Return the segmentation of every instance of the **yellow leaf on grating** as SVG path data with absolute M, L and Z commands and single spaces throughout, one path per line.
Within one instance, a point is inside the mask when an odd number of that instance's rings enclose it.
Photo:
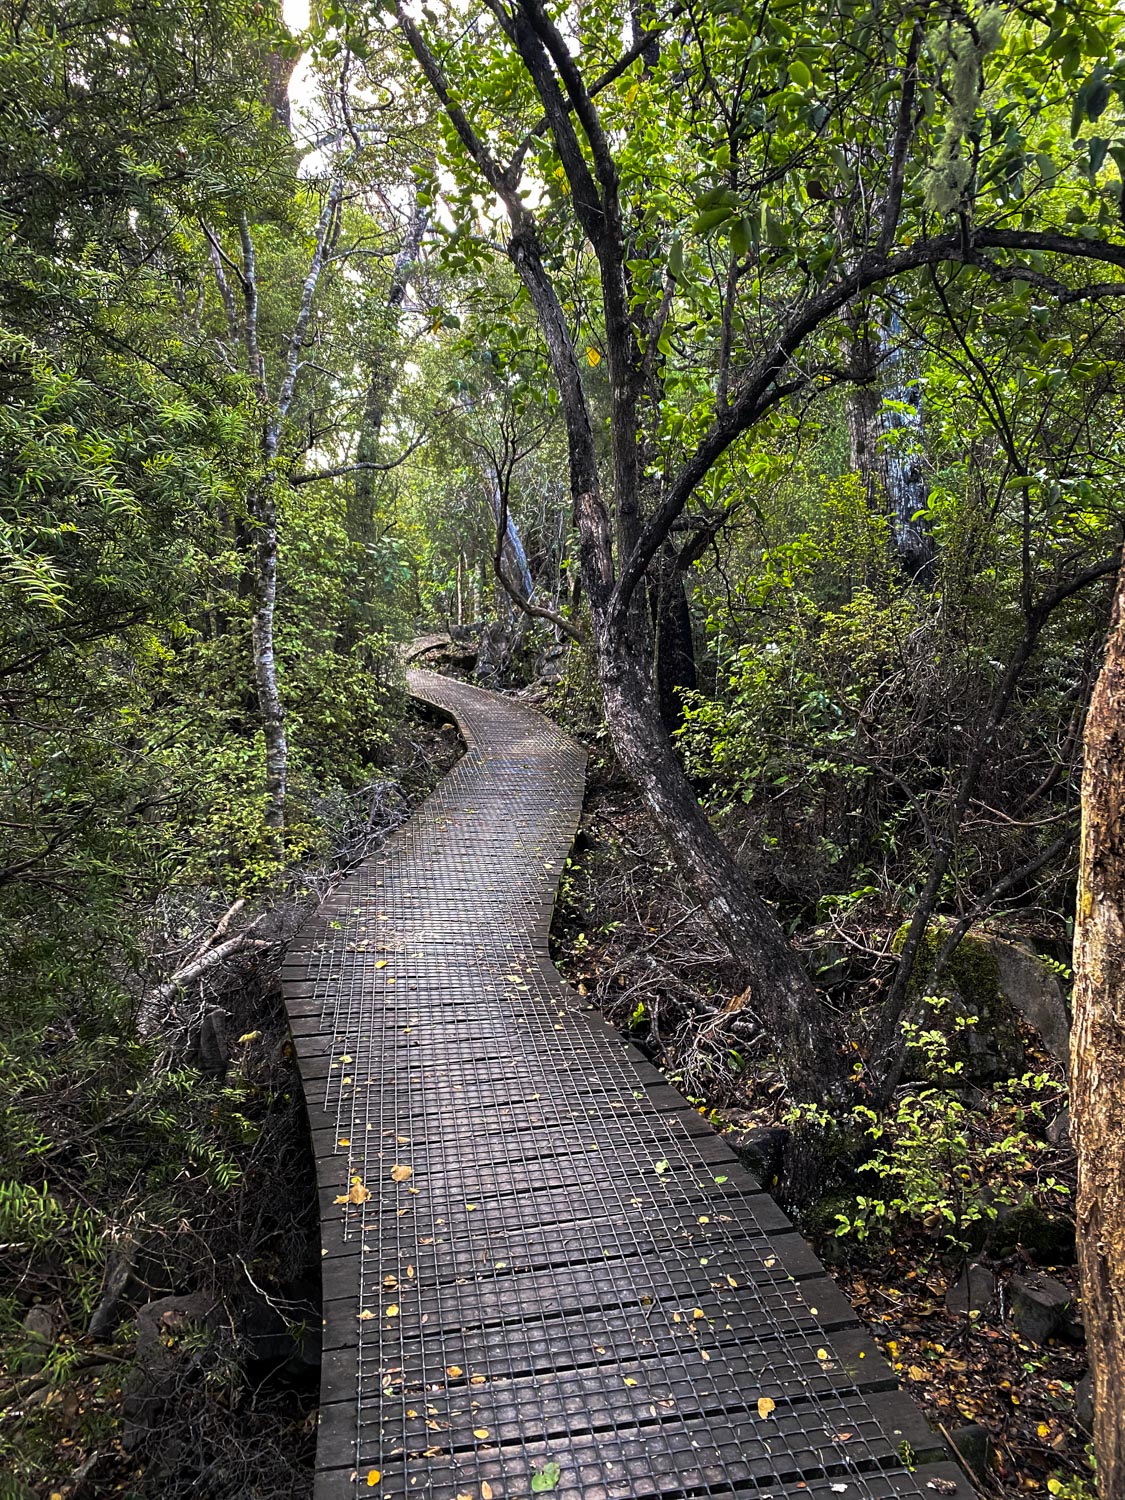
M 490 1434 L 488 1429 L 484 1428 L 473 1429 L 473 1435 L 479 1439 L 487 1439 Z
M 775 1410 L 776 1404 L 770 1397 L 760 1397 L 757 1402 L 757 1409 L 760 1418 L 765 1419 Z
M 413 1168 L 408 1165 L 397 1164 L 392 1167 L 390 1175 L 393 1181 L 397 1183 L 402 1183 L 407 1181 L 413 1176 Z
M 372 1320 L 375 1316 L 375 1314 L 369 1310 L 364 1309 L 357 1316 L 360 1321 L 365 1321 Z
M 387 1318 L 398 1316 L 399 1308 L 397 1304 L 391 1303 L 385 1310 Z
M 377 969 L 383 969 L 387 967 L 388 961 L 384 959 L 376 962 L 373 967 Z
M 481 1494 L 482 1500 L 493 1500 L 494 1491 L 488 1481 L 483 1481 L 481 1485 Z
M 588 346 L 586 352 L 586 356 L 587 362 L 590 367 L 596 367 L 601 361 L 601 355 L 594 347 Z
M 381 1477 L 381 1472 L 377 1469 L 371 1469 L 368 1473 L 366 1482 L 368 1487 L 374 1487 L 379 1484 Z
M 349 1189 L 345 1195 L 337 1196 L 334 1201 L 337 1204 L 347 1204 L 360 1205 L 368 1201 L 371 1195 L 358 1176 L 352 1176 Z
M 339 1138 L 338 1143 L 339 1146 L 345 1147 L 350 1145 L 350 1138 Z
M 450 1365 L 447 1369 L 448 1375 L 453 1378 L 459 1378 L 463 1373 L 462 1367 L 455 1365 Z
M 624 1385 L 627 1387 L 635 1387 L 638 1383 L 635 1378 L 625 1377 L 624 1380 Z

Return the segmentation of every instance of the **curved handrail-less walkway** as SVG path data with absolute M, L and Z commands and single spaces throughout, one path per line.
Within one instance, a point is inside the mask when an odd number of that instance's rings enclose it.
M 284 991 L 308 1103 L 320 1184 L 323 1244 L 324 1349 L 315 1500 L 370 1494 L 454 1500 L 514 1500 L 548 1489 L 563 1500 L 748 1494 L 827 1497 L 971 1496 L 971 1490 L 910 1402 L 803 1240 L 695 1110 L 561 981 L 548 956 L 550 910 L 581 809 L 585 752 L 537 713 L 497 695 L 426 672 L 410 673 L 411 692 L 457 718 L 469 752 L 379 854 L 345 882 L 287 956 Z

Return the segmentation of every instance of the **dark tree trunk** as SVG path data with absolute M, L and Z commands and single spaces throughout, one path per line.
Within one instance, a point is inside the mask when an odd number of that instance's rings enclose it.
M 1125 569 L 1120 576 L 1104 664 L 1091 701 L 1086 728 L 1080 880 L 1075 933 L 1075 976 L 1071 1066 L 1073 1136 L 1078 1158 L 1077 1226 L 1083 1309 L 1093 1382 L 1094 1436 L 1100 1500 L 1122 1500 L 1125 1495 Z
M 780 1058 L 795 1099 L 803 1102 L 822 1101 L 841 1082 L 842 1067 L 820 999 L 773 913 L 751 887 L 745 875 L 708 820 L 673 749 L 659 713 L 649 661 L 637 656 L 626 640 L 601 633 L 597 652 L 609 731 L 617 757 L 660 828 L 689 888 L 742 968 L 748 984 L 750 1008 L 779 1044 Z
M 675 732 L 683 722 L 683 691 L 696 688 L 697 677 L 692 620 L 685 579 L 675 550 L 668 546 L 661 554 L 652 591 L 656 654 L 656 687 L 661 719 L 669 732 Z

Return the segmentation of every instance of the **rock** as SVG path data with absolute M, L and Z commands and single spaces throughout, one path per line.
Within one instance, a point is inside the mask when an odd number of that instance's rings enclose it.
M 1064 1108 L 1047 1128 L 1046 1135 L 1049 1142 L 1058 1147 L 1069 1147 L 1071 1143 L 1071 1116 L 1069 1108 Z
M 132 1275 L 132 1247 L 128 1246 L 123 1249 L 112 1251 L 108 1258 L 101 1297 L 91 1316 L 87 1331 L 89 1336 L 96 1340 L 104 1339 L 111 1334 L 118 1320 L 123 1299 Z
M 535 666 L 535 677 L 540 683 L 555 684 L 561 681 L 566 669 L 567 648 L 563 646 L 553 646 L 546 649 L 540 653 Z
M 767 1186 L 780 1175 L 784 1153 L 790 1134 L 788 1130 L 778 1127 L 758 1127 L 727 1133 L 723 1138 L 747 1168 L 755 1174 L 763 1186 Z
M 199 1294 L 165 1297 L 143 1305 L 136 1314 L 137 1334 L 133 1368 L 124 1383 L 124 1424 L 122 1443 L 127 1451 L 136 1448 L 159 1428 L 164 1409 L 185 1378 L 202 1368 L 207 1353 L 191 1335 L 207 1330 L 218 1332 L 218 1306 L 211 1299 Z
M 1077 1425 L 1089 1434 L 1093 1432 L 1092 1373 L 1088 1372 L 1077 1384 L 1075 1392 L 1075 1418 Z
M 965 1266 L 956 1282 L 946 1292 L 945 1305 L 951 1313 L 969 1317 L 984 1313 L 995 1299 L 997 1288 L 997 1279 L 993 1272 L 979 1263 L 973 1263 Z
M 961 941 L 933 995 L 925 993 L 927 975 L 945 935 L 940 925 L 936 925 L 920 947 L 911 984 L 914 993 L 907 1019 L 924 1030 L 940 1032 L 946 1040 L 949 1063 L 959 1065 L 959 1070 L 935 1081 L 955 1081 L 960 1084 L 989 1083 L 1021 1074 L 1026 1069 L 1026 1054 L 1018 1033 L 1017 1013 L 1001 991 L 999 963 L 988 938 L 970 934 Z M 934 1079 L 934 1071 L 921 1048 L 913 1047 L 908 1051 L 905 1076 L 912 1080 Z M 906 935 L 905 926 L 894 936 L 892 948 L 900 946 Z
M 936 923 L 921 945 L 912 981 L 915 997 L 909 1020 L 945 1034 L 949 1041 L 951 1061 L 962 1063 L 961 1077 L 970 1082 L 987 1083 L 1022 1072 L 1027 1060 L 1017 1029 L 1021 1020 L 1035 1029 L 1048 1052 L 1065 1064 L 1069 1056 L 1069 1016 L 1059 979 L 1030 948 L 987 932 L 971 932 L 963 938 L 936 989 L 944 1004 L 934 1009 L 922 1004 L 927 971 L 946 936 L 941 923 Z M 904 926 L 895 936 L 891 947 L 899 948 L 907 933 Z M 921 1077 L 917 1070 L 908 1076 Z
M 1066 1001 L 1059 979 L 1029 947 L 996 937 L 987 937 L 988 942 L 997 959 L 1000 988 L 1006 999 L 1039 1035 L 1047 1051 L 1064 1065 L 1068 1064 L 1070 1051 L 1070 1022 Z
M 55 1316 L 51 1309 L 43 1305 L 34 1305 L 24 1317 L 22 1326 L 25 1337 L 25 1346 L 14 1362 L 22 1373 L 35 1373 L 43 1367 L 56 1336 L 56 1323 Z
M 969 1424 L 953 1430 L 950 1434 L 950 1440 L 966 1466 L 978 1480 L 983 1481 L 988 1477 L 991 1448 L 991 1436 L 987 1429 L 979 1424 Z
M 231 1048 L 227 1012 L 216 1005 L 206 1012 L 201 1023 L 197 1045 L 198 1065 L 201 1071 L 207 1074 L 220 1076 L 225 1072 L 231 1058 Z
M 1045 1275 L 1037 1273 L 1031 1275 L 1013 1277 L 1009 1284 L 1011 1321 L 1022 1336 L 1032 1342 L 1042 1344 L 1065 1327 L 1073 1302 L 1072 1294 L 1065 1285 Z
M 1073 1263 L 1076 1252 L 1074 1221 L 1064 1214 L 1050 1211 L 1029 1202 L 1013 1207 L 1003 1205 L 999 1207 L 989 1235 L 991 1247 L 998 1255 L 1008 1255 L 1018 1248 L 1022 1249 L 1041 1265 L 1068 1265 Z

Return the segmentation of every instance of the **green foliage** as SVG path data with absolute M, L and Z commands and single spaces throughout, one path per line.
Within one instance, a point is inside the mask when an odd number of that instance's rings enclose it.
M 962 1064 L 954 1059 L 950 1039 L 942 1030 L 904 1023 L 908 1046 L 919 1058 L 923 1075 L 939 1081 L 932 1086 L 901 1092 L 886 1115 L 858 1105 L 852 1118 L 872 1143 L 872 1153 L 858 1168 L 861 1180 L 877 1180 L 877 1189 L 855 1195 L 854 1206 L 836 1215 L 838 1237 L 891 1239 L 905 1229 L 928 1232 L 951 1246 L 968 1251 L 979 1227 L 995 1220 L 1001 1210 L 1037 1201 L 1054 1201 L 1067 1190 L 1054 1177 L 1039 1175 L 1035 1162 L 1043 1147 L 1026 1127 L 1027 1118 L 1042 1116 L 1044 1097 L 1058 1089 L 1046 1076 L 1027 1075 L 993 1090 L 982 1106 L 972 1106 L 955 1091 Z M 926 1002 L 940 1006 L 939 997 Z

